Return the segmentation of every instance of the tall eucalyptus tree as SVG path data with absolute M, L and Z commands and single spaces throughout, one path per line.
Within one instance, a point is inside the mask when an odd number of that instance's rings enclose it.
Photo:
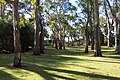
M 115 46 L 116 50 L 115 48 L 117 54 L 120 54 L 120 21 L 118 17 L 116 16 L 116 12 L 117 13 L 119 8 L 117 3 L 120 1 L 116 0 L 115 1 L 115 10 L 116 8 L 115 13 L 111 6 L 109 1 L 107 0 L 105 0 L 109 7 L 110 11 L 112 15 L 113 20 L 114 20 L 115 25 L 114 29 L 115 27 Z
M 100 56 L 101 58 L 102 54 L 101 51 L 100 38 L 100 34 L 99 21 L 99 7 L 98 0 L 94 0 L 94 21 L 95 19 L 94 24 L 94 43 L 95 41 L 94 46 L 94 54 L 95 58 L 96 56 Z
M 105 0 L 104 1 L 104 6 L 105 14 L 107 22 L 108 33 L 107 36 L 108 40 L 107 41 L 107 46 L 110 47 L 110 24 L 109 17 L 107 11 L 107 6 L 105 2 Z
M 40 55 L 40 33 L 41 35 L 40 28 L 40 20 L 39 16 L 40 18 L 39 12 L 39 8 L 40 8 L 39 4 L 39 0 L 36 0 L 35 7 L 35 33 L 34 38 L 35 36 L 34 41 L 34 51 L 33 55 Z
M 8 0 L 4 0 L 8 3 L 14 4 L 13 5 L 13 29 L 14 43 L 14 55 L 13 66 L 16 67 L 21 67 L 21 52 L 20 54 L 21 50 L 20 41 L 20 37 L 19 24 L 19 19 L 18 6 L 19 0 L 13 0 L 15 1 Z
M 91 0 L 92 1 L 88 0 L 79 0 L 80 4 L 79 2 L 80 6 L 78 7 L 83 7 L 81 9 L 85 19 L 85 24 L 82 25 L 85 25 L 84 31 L 85 35 L 85 49 L 84 53 L 88 53 L 88 48 L 90 39 L 91 37 L 91 44 L 92 42 L 91 46 L 92 44 L 91 48 L 93 49 L 94 44 L 93 41 L 94 43 L 93 37 L 93 33 L 92 35 L 93 31 L 93 26 L 92 22 L 93 14 L 93 3 L 92 5 L 93 1 Z

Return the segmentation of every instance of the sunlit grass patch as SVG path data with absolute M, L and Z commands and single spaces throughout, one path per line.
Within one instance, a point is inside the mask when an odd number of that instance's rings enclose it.
M 102 79 L 109 80 L 120 80 L 120 55 L 116 55 L 114 52 L 114 48 L 112 46 L 110 49 L 106 47 L 102 46 L 102 52 L 105 57 L 95 57 L 91 56 L 95 52 L 92 52 L 94 51 L 89 49 L 89 53 L 88 54 L 84 54 L 84 47 L 83 46 L 79 47 L 68 47 L 64 50 L 60 50 L 49 47 L 47 47 L 47 49 L 45 51 L 46 54 L 38 56 L 34 56 L 33 57 L 32 52 L 22 54 L 22 67 L 20 68 L 21 69 L 9 67 L 12 66 L 13 56 L 13 54 L 0 54 L 0 80 L 104 80 Z M 113 51 L 110 51 L 111 50 Z

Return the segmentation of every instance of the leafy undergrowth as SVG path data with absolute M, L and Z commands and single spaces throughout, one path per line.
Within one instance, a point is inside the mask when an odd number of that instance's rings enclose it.
M 67 47 L 67 49 L 63 50 L 56 50 L 50 47 L 47 47 L 45 51 L 46 54 L 43 54 L 39 56 L 34 56 L 33 57 L 32 52 L 22 53 L 22 66 L 20 69 L 11 67 L 12 64 L 13 54 L 0 54 L 0 80 L 104 80 L 102 79 L 109 80 L 120 80 L 120 55 L 116 55 L 113 48 L 102 47 L 102 52 L 105 57 L 93 57 L 93 51 L 91 51 L 90 49 L 89 54 L 84 54 L 84 47 Z

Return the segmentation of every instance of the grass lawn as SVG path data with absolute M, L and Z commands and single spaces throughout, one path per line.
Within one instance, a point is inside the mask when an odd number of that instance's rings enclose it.
M 33 57 L 32 52 L 22 53 L 22 65 L 23 65 L 21 69 L 11 67 L 13 58 L 13 54 L 0 54 L 0 80 L 120 80 L 120 55 L 116 55 L 113 49 L 113 48 L 102 47 L 102 52 L 105 57 L 93 57 L 93 51 L 90 50 L 89 54 L 84 54 L 84 47 L 67 47 L 67 49 L 65 50 L 56 50 L 52 48 L 48 47 L 47 47 L 45 51 L 46 54 L 44 54 L 40 56 L 34 56 Z

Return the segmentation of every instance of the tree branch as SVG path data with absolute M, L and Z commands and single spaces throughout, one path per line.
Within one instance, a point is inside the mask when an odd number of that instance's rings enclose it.
M 11 5 L 14 1 L 9 0 L 5 0 L 7 4 L 8 3 L 11 3 Z

